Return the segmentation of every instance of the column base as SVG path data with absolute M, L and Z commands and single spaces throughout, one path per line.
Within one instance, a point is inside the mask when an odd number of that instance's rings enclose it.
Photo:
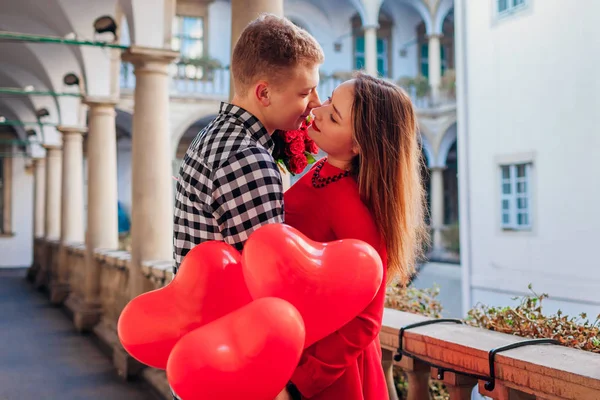
M 114 347 L 120 344 L 116 328 L 113 324 L 109 323 L 105 318 L 101 318 L 103 319 L 92 329 L 94 334 L 98 340 L 98 344 L 102 351 L 108 358 L 113 359 L 113 351 Z
M 62 283 L 55 282 L 50 285 L 50 301 L 52 305 L 56 305 L 58 306 L 63 304 L 69 295 L 70 291 L 70 285 Z
M 118 344 L 113 347 L 113 364 L 116 369 L 118 374 L 122 379 L 127 380 L 132 377 L 139 375 L 146 366 L 135 359 L 129 355 L 121 345 L 119 342 Z
M 35 277 L 34 287 L 38 290 L 42 290 L 48 286 L 48 270 L 42 266 L 43 267 L 40 267 Z
M 27 271 L 26 278 L 29 282 L 33 283 L 36 281 L 36 277 L 39 271 L 39 265 L 35 264 L 32 264 L 28 269 Z
M 102 315 L 102 307 L 98 304 L 91 304 L 79 299 L 74 296 L 69 296 L 64 304 L 72 315 L 73 320 L 76 330 L 80 333 L 85 333 L 92 332 L 94 327 L 99 323 Z
M 113 365 L 122 379 L 127 380 L 140 374 L 140 373 L 146 366 L 130 356 L 122 346 L 118 337 L 117 330 L 113 323 L 104 319 L 94 327 L 93 330 L 94 335 L 98 338 L 100 348 L 108 357 L 112 359 Z
M 143 370 L 141 374 L 144 381 L 161 397 L 165 399 L 172 399 L 172 393 L 164 370 L 160 370 L 155 368 L 148 367 Z

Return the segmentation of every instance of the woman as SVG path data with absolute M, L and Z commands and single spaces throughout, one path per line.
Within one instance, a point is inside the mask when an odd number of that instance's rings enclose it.
M 409 97 L 397 86 L 360 73 L 356 78 L 341 84 L 322 106 L 313 110 L 314 120 L 308 134 L 328 156 L 320 161 L 285 194 L 285 223 L 296 228 L 313 240 L 323 242 L 350 238 L 363 240 L 373 246 L 380 254 L 384 267 L 384 280 L 375 298 L 364 311 L 339 330 L 306 349 L 288 387 L 291 398 L 305 398 L 317 400 L 380 400 L 389 398 L 381 363 L 382 355 L 378 337 L 381 328 L 386 284 L 396 279 L 406 284 L 426 234 L 424 223 L 424 199 L 420 176 L 420 150 L 414 111 Z

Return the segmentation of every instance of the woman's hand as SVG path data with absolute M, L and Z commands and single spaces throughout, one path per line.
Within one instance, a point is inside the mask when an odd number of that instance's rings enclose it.
M 284 388 L 277 396 L 274 400 L 292 400 L 292 399 L 286 388 Z

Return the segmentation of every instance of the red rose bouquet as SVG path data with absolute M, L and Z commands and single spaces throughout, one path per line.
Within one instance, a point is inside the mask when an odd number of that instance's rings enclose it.
M 276 131 L 272 137 L 275 143 L 275 149 L 273 155 L 275 160 L 283 171 L 287 170 L 293 175 L 301 173 L 309 164 L 313 164 L 316 161 L 313 155 L 317 154 L 319 150 L 316 144 L 308 135 L 307 131 L 310 124 L 310 115 L 302 124 L 298 130 L 286 131 Z

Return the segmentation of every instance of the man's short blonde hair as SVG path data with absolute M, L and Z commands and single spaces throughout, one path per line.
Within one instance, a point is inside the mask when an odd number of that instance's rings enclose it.
M 314 37 L 304 30 L 293 24 L 290 20 L 270 14 L 262 14 L 244 29 L 234 48 L 231 65 L 235 91 L 239 95 L 244 96 L 252 84 L 261 78 L 277 84 L 286 79 L 285 71 L 300 65 L 310 66 L 322 64 L 324 60 L 324 54 L 321 47 Z

